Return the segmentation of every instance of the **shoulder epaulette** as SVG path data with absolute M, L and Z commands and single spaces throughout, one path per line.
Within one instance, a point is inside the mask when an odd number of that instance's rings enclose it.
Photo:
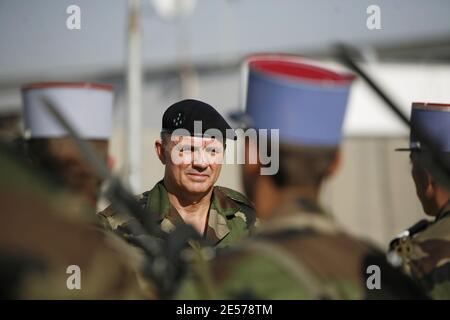
M 229 198 L 240 203 L 244 204 L 249 207 L 254 208 L 254 206 L 250 200 L 245 196 L 239 192 L 229 188 L 219 186 L 215 187 L 217 188 L 221 191 Z

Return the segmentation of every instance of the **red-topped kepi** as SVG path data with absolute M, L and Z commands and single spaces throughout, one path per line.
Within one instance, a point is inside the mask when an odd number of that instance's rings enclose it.
M 450 104 L 438 103 L 413 102 L 411 109 L 411 117 L 410 124 L 411 122 L 410 144 L 409 148 L 400 148 L 395 150 L 400 151 L 407 151 L 420 150 L 423 146 L 420 140 L 417 136 L 417 132 L 420 132 L 421 136 L 425 135 L 440 152 L 450 152 Z
M 245 62 L 248 68 L 248 75 L 246 101 L 246 110 L 243 116 L 249 126 L 258 129 L 279 129 L 280 142 L 314 146 L 337 146 L 342 139 L 342 126 L 348 99 L 351 84 L 354 79 L 353 75 L 345 73 L 340 73 L 313 65 L 298 57 L 286 55 L 256 55 L 248 58 Z

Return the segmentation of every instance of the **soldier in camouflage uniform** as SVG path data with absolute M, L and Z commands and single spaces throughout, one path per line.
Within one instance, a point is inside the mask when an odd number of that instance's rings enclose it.
M 95 216 L 98 197 L 102 181 L 81 153 L 66 131 L 55 121 L 47 109 L 47 104 L 51 104 L 65 116 L 71 125 L 75 127 L 81 136 L 92 148 L 98 157 L 106 163 L 108 154 L 108 147 L 112 124 L 113 93 L 112 86 L 103 84 L 83 83 L 36 83 L 27 85 L 22 88 L 24 123 L 27 153 L 32 163 L 57 183 L 65 186 L 69 189 L 85 198 L 85 202 L 90 205 L 93 217 Z
M 93 216 L 83 198 L 69 193 L 45 179 L 45 176 L 33 172 L 24 161 L 4 146 L 0 144 L 0 299 L 138 299 L 154 297 L 151 291 L 147 291 L 147 284 L 138 274 L 144 259 L 141 253 L 113 234 L 108 234 L 93 225 Z M 74 265 L 80 268 L 80 289 L 69 289 L 71 284 L 77 284 L 76 280 L 70 280 L 72 273 L 68 273 L 68 267 Z
M 161 138 L 154 143 L 159 159 L 165 166 L 164 178 L 149 191 L 145 192 L 138 198 L 143 208 L 147 209 L 150 217 L 159 223 L 163 231 L 169 232 L 181 223 L 191 224 L 208 244 L 217 247 L 226 247 L 238 241 L 249 233 L 253 227 L 256 219 L 252 204 L 239 192 L 224 187 L 214 186 L 219 176 L 226 145 L 224 138 L 234 138 L 234 133 L 220 114 L 211 105 L 195 100 L 184 100 L 174 104 L 167 109 L 163 116 Z M 127 227 L 132 222 L 130 218 L 109 207 L 99 213 L 106 226 L 124 236 L 130 238 L 134 236 Z
M 252 127 L 260 129 L 279 129 L 280 148 L 279 157 L 279 171 L 271 176 L 260 174 L 261 165 L 245 164 L 243 168 L 244 183 L 260 215 L 266 218 L 265 223 L 261 223 L 257 235 L 237 247 L 218 254 L 211 264 L 192 268 L 191 277 L 179 288 L 178 298 L 206 298 L 225 299 L 229 298 L 272 299 L 347 299 L 408 297 L 415 291 L 409 282 L 401 288 L 395 287 L 394 282 L 400 280 L 386 262 L 383 254 L 370 245 L 347 234 L 332 217 L 322 209 L 319 203 L 320 185 L 336 170 L 339 157 L 339 144 L 342 136 L 341 128 L 351 81 L 351 77 L 300 63 L 284 57 L 256 57 L 250 59 L 246 110 L 245 119 L 250 119 Z M 377 265 L 381 270 L 381 289 L 369 290 L 367 268 L 371 265 Z M 263 140 L 257 145 L 251 139 L 246 145 L 246 153 L 259 149 Z M 271 140 L 271 144 L 279 142 Z
M 45 103 L 52 103 L 93 147 L 102 159 L 106 161 L 109 129 L 104 127 L 112 112 L 112 92 L 110 86 L 79 83 L 41 83 L 24 86 L 23 91 L 25 127 L 27 138 L 28 153 L 32 160 L 34 169 L 41 174 L 36 174 L 17 156 L 13 156 L 11 151 L 2 146 L 0 160 L 0 256 L 1 296 L 5 298 L 26 299 L 90 299 L 151 298 L 155 296 L 140 272 L 144 264 L 144 257 L 141 252 L 111 233 L 106 233 L 97 227 L 98 220 L 94 214 L 100 180 L 63 129 L 59 127 L 47 110 Z M 80 290 L 68 288 L 68 267 L 74 265 L 80 268 Z M 95 123 L 101 119 L 102 125 Z
M 450 190 L 435 176 L 427 165 L 427 152 L 423 148 L 415 133 L 416 128 L 421 128 L 426 135 L 436 144 L 440 152 L 440 156 L 443 161 L 450 165 L 450 105 L 446 104 L 420 103 L 413 103 L 411 114 L 411 125 L 410 148 L 398 149 L 400 151 L 410 151 L 410 157 L 412 165 L 412 176 L 415 184 L 418 197 L 426 214 L 434 218 L 433 221 L 421 220 L 410 228 L 403 232 L 391 242 L 389 257 L 394 265 L 401 265 L 404 271 L 420 284 L 433 299 L 450 299 Z

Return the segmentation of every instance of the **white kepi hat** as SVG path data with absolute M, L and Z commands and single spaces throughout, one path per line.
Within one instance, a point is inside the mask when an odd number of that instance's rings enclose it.
M 56 138 L 69 136 L 66 131 L 50 113 L 47 108 L 47 104 L 52 104 L 66 119 L 84 139 L 109 139 L 111 135 L 112 125 L 112 114 L 114 94 L 112 85 L 89 83 L 66 83 L 56 82 L 54 83 L 41 83 L 29 84 L 22 87 L 23 111 L 25 138 Z

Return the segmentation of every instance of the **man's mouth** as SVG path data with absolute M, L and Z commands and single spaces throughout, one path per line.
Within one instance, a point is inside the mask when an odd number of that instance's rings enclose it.
M 209 176 L 208 174 L 198 173 L 187 173 L 188 176 L 192 179 L 196 181 L 202 181 L 206 180 Z

